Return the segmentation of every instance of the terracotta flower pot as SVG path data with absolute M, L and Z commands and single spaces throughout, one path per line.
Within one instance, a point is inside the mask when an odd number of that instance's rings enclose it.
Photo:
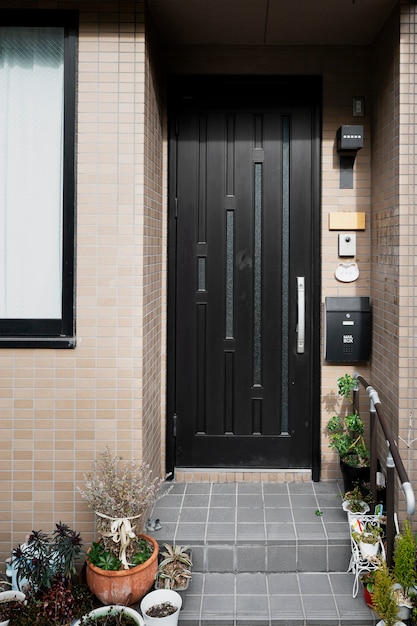
M 150 558 L 144 563 L 138 566 L 125 570 L 112 571 L 100 569 L 89 562 L 87 552 L 87 561 L 86 576 L 87 584 L 91 592 L 105 605 L 133 605 L 138 603 L 144 596 L 153 587 L 158 566 L 158 543 L 154 538 L 147 535 L 140 535 L 152 543 L 154 549 Z

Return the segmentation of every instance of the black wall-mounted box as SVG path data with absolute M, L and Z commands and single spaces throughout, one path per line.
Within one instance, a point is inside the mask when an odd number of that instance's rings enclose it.
M 371 310 L 369 297 L 326 297 L 325 302 L 325 359 L 329 362 L 357 362 L 368 361 L 370 357 L 371 335 Z
M 339 152 L 348 151 L 355 151 L 363 148 L 364 140 L 364 129 L 363 125 L 343 125 L 338 129 L 337 136 L 337 149 Z

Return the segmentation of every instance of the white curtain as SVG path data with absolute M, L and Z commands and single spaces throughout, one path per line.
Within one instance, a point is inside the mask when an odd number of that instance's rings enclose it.
M 0 27 L 0 319 L 61 319 L 62 263 L 63 163 L 64 36 L 62 28 L 24 27 Z

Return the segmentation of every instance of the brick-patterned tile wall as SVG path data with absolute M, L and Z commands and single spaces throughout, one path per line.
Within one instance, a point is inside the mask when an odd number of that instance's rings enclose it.
M 415 49 L 416 27 L 416 6 L 404 1 L 385 26 L 375 46 L 373 81 L 373 126 L 374 130 L 372 175 L 373 183 L 372 236 L 372 293 L 374 305 L 374 318 L 372 376 L 374 386 L 380 390 L 380 396 L 398 442 L 399 449 L 411 481 L 417 480 L 415 456 L 417 434 L 415 424 L 416 400 L 416 371 L 415 367 L 416 333 L 415 311 L 416 299 L 415 246 L 417 232 L 415 212 L 416 166 L 416 107 L 415 84 L 416 58 Z M 385 457 L 385 442 L 381 435 L 380 448 Z M 401 516 L 405 512 L 402 505 Z M 400 500 L 402 492 L 398 490 Z
M 77 185 L 76 298 L 77 346 L 75 350 L 1 350 L 0 355 L 0 511 L 0 561 L 9 556 L 11 547 L 22 541 L 32 528 L 52 529 L 55 522 L 62 520 L 78 529 L 87 543 L 93 536 L 93 516 L 76 491 L 83 472 L 89 469 L 96 454 L 108 445 L 126 458 L 150 460 L 156 475 L 164 472 L 161 443 L 164 388 L 162 359 L 165 351 L 163 282 L 165 275 L 161 179 L 162 133 L 161 106 L 145 45 L 144 2 L 54 3 L 56 8 L 79 8 L 78 80 L 77 91 Z M 51 3 L 2 1 L 0 7 L 49 8 Z

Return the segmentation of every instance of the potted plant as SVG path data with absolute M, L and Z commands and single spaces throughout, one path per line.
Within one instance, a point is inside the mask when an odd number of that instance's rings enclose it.
M 352 412 L 343 417 L 341 414 L 334 415 L 328 422 L 326 428 L 329 438 L 329 447 L 334 450 L 339 454 L 341 469 L 344 481 L 344 490 L 348 491 L 352 489 L 354 483 L 358 481 L 369 481 L 369 466 L 370 458 L 369 451 L 364 439 L 364 424 L 359 413 L 353 405 L 352 392 L 355 388 L 358 382 L 350 375 L 346 374 L 338 379 L 338 393 L 343 399 L 347 399 L 352 405 Z
M 374 569 L 363 573 L 360 579 L 363 587 L 363 591 L 364 599 L 367 605 L 371 608 L 373 608 L 372 595 L 374 588 L 376 570 Z
M 77 618 L 91 609 L 93 605 L 93 598 L 86 585 L 81 583 L 76 571 L 76 562 L 81 553 L 82 543 L 80 535 L 65 524 L 59 523 L 51 536 L 41 531 L 32 531 L 25 544 L 20 545 L 12 551 L 11 566 L 15 572 L 17 584 L 22 586 L 25 596 L 25 602 L 13 603 L 10 609 L 10 623 L 14 626 L 69 626 Z
M 118 605 L 111 606 L 107 606 L 99 607 L 91 611 L 80 619 L 75 621 L 72 626 L 144 626 L 144 621 L 140 614 L 132 608 Z
M 378 554 L 381 543 L 381 538 L 383 534 L 381 527 L 377 524 L 373 524 L 370 522 L 366 522 L 360 531 L 356 530 L 352 531 L 352 536 L 358 545 L 363 558 L 368 558 L 374 557 Z
M 394 583 L 393 593 L 394 597 L 397 604 L 397 617 L 402 620 L 406 620 L 410 617 L 411 611 L 413 607 L 413 602 L 409 594 L 402 587 L 399 583 Z
M 99 538 L 87 552 L 86 580 L 89 588 L 104 605 L 134 605 L 153 587 L 158 565 L 158 545 L 155 539 L 142 532 L 149 512 L 158 497 L 163 478 L 152 478 L 152 472 L 147 464 L 134 461 L 124 463 L 106 447 L 94 463 L 92 473 L 84 475 L 84 489 L 78 488 L 81 494 L 96 515 L 96 525 Z
M 417 543 L 409 521 L 405 520 L 403 524 L 402 531 L 398 535 L 395 542 L 393 558 L 393 570 L 395 582 L 401 585 L 401 586 L 406 593 L 415 587 L 417 581 L 416 564 Z
M 164 550 L 159 553 L 160 559 L 156 576 L 155 585 L 156 589 L 164 588 L 179 591 L 186 590 L 191 579 L 191 572 L 192 562 L 191 558 L 192 554 L 191 548 L 188 546 L 173 545 L 164 543 L 163 546 Z
M 167 589 L 160 589 L 149 592 L 142 600 L 140 606 L 141 612 L 146 626 L 176 626 L 178 622 L 179 614 L 182 604 L 182 599 L 179 593 L 173 590 Z
M 399 621 L 398 614 L 398 605 L 394 593 L 394 585 L 395 581 L 392 573 L 388 567 L 385 561 L 381 559 L 375 574 L 374 587 L 372 594 L 371 594 L 374 611 L 381 620 L 376 626 L 398 626 L 404 623 Z
M 25 599 L 25 594 L 22 592 L 14 590 L 7 590 L 3 591 L 0 591 L 0 626 L 8 626 L 10 619 L 11 614 L 14 609 L 16 604 L 20 609 L 20 605 Z
M 358 484 L 356 484 L 353 489 L 344 493 L 342 507 L 344 511 L 352 513 L 356 513 L 363 514 L 367 513 L 370 509 L 369 505 L 366 501 L 365 497 L 362 492 Z

